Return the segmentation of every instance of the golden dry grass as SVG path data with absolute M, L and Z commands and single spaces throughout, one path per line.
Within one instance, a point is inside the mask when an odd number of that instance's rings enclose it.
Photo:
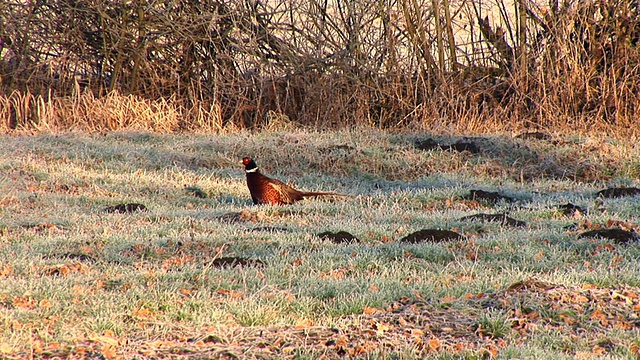
M 9 95 L 0 95 L 0 132 L 7 134 L 16 133 L 51 133 L 76 131 L 104 133 L 110 131 L 150 131 L 160 133 L 178 133 L 186 131 L 196 133 L 226 133 L 241 130 L 245 125 L 223 120 L 220 106 L 197 103 L 185 108 L 177 98 L 150 100 L 134 95 L 121 95 L 115 92 L 103 97 L 95 97 L 89 91 L 70 98 L 55 97 L 46 100 L 43 96 L 15 91 Z M 493 114 L 476 114 L 470 111 L 451 116 L 442 117 L 430 110 L 429 106 L 421 105 L 412 115 L 412 121 L 392 126 L 397 131 L 415 131 L 454 135 L 463 134 L 503 134 L 514 135 L 529 131 L 541 131 L 552 134 L 572 134 L 578 136 L 607 137 L 621 139 L 637 139 L 638 128 L 624 123 L 614 124 L 602 120 L 585 118 L 571 121 L 561 118 L 545 120 L 545 127 L 531 126 L 528 120 L 508 116 L 508 111 L 497 109 Z M 378 126 L 367 121 L 354 119 L 340 123 L 328 124 L 321 118 L 307 125 L 291 121 L 286 115 L 269 110 L 260 128 L 267 130 L 294 130 L 300 126 L 310 129 L 344 128 L 363 123 Z

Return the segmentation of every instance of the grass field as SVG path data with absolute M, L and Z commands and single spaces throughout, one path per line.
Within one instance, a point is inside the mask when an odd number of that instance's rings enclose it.
M 359 129 L 324 132 L 240 132 L 222 135 L 167 135 L 127 132 L 2 137 L 0 148 L 0 204 L 0 358 L 250 358 L 477 359 L 498 358 L 543 359 L 640 358 L 640 246 L 599 238 L 579 238 L 581 232 L 600 228 L 639 229 L 640 197 L 596 198 L 596 192 L 607 187 L 638 187 L 640 176 L 640 146 L 630 141 L 560 135 L 550 140 L 524 140 L 505 135 L 468 139 L 478 145 L 480 153 L 417 149 L 413 143 L 431 135 Z M 244 156 L 253 156 L 263 172 L 305 190 L 327 190 L 353 195 L 347 198 L 310 199 L 290 206 L 252 206 L 240 160 Z M 398 241 L 405 236 L 423 228 L 452 230 L 464 235 L 466 240 L 411 244 Z M 480 213 L 505 213 L 528 224 L 524 227 L 508 227 L 499 223 L 463 221 L 459 218 Z M 497 192 L 515 199 L 494 204 L 464 197 L 473 189 Z M 340 245 L 316 236 L 324 231 L 348 231 L 361 241 Z M 124 203 L 141 203 L 149 210 L 130 213 L 109 212 L 104 209 Z M 569 202 L 584 208 L 586 212 L 563 215 L 555 207 Z M 246 259 L 245 266 L 225 266 L 221 260 L 235 257 Z M 435 136 L 438 142 L 454 143 L 461 137 Z

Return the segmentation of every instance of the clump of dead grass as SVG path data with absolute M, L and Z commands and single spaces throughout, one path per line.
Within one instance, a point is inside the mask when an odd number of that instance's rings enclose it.
M 4 132 L 15 130 L 33 130 L 43 132 L 77 130 L 89 132 L 102 132 L 118 130 L 141 130 L 166 133 L 182 130 L 218 131 L 222 129 L 219 107 L 214 105 L 207 109 L 200 105 L 185 109 L 172 99 L 163 99 L 151 100 L 135 95 L 120 95 L 117 91 L 101 97 L 96 97 L 89 91 L 69 97 L 48 97 L 15 91 L 8 96 L 0 96 L 0 115 L 4 121 L 0 125 L 0 129 Z M 190 118 L 190 124 L 184 123 L 186 117 Z

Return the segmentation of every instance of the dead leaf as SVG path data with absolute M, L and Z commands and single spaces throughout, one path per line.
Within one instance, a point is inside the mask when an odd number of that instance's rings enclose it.
M 12 354 L 15 352 L 12 346 L 6 343 L 2 343 L 1 345 L 0 343 L 0 353 L 3 354 Z
M 576 295 L 573 299 L 574 302 L 579 303 L 585 303 L 589 302 L 589 298 L 583 295 Z
M 382 312 L 382 310 L 373 307 L 365 306 L 364 305 L 363 312 L 366 315 L 370 315 L 374 314 L 378 312 Z
M 300 318 L 296 320 L 295 324 L 295 328 L 299 330 L 300 330 L 313 326 L 313 321 L 309 320 L 311 319 L 304 318 Z
M 302 264 L 302 263 L 301 259 L 297 258 L 299 259 L 295 259 L 291 264 L 293 266 L 301 266 Z
M 434 351 L 438 351 L 436 350 L 441 346 L 441 342 L 439 339 L 435 338 L 432 338 L 428 340 L 428 342 L 429 348 Z
M 117 354 L 116 347 L 111 345 L 105 344 L 101 347 L 101 353 L 104 358 L 108 360 L 115 359 L 117 358 Z
M 545 250 L 540 250 L 533 256 L 534 260 L 539 261 L 543 259 L 544 251 Z
M 41 299 L 39 303 L 39 307 L 42 308 L 47 309 L 52 307 L 53 306 L 52 302 L 46 299 Z
M 596 344 L 593 348 L 592 350 L 596 355 L 601 356 L 607 353 L 606 349 L 605 349 L 599 345 Z
M 447 295 L 442 298 L 439 300 L 443 303 L 448 303 L 453 302 L 457 299 L 449 295 Z

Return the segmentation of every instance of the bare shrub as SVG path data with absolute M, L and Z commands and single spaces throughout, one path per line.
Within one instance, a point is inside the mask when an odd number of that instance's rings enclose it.
M 384 127 L 408 126 L 441 131 L 509 131 L 524 128 L 584 131 L 595 130 L 635 134 L 634 122 L 639 103 L 638 1 L 552 1 L 544 6 L 533 0 L 504 1 L 396 0 L 320 1 L 276 0 L 267 2 L 219 0 L 166 2 L 59 0 L 39 2 L 0 0 L 0 81 L 2 112 L 12 114 L 3 126 L 3 131 L 21 127 L 65 127 L 83 122 L 88 130 L 147 126 L 154 130 L 220 130 L 225 128 L 262 126 L 275 117 L 309 126 L 340 126 L 361 123 Z M 98 103 L 117 98 L 133 110 L 69 120 L 90 92 Z M 138 99 L 148 104 L 157 120 L 136 120 Z

